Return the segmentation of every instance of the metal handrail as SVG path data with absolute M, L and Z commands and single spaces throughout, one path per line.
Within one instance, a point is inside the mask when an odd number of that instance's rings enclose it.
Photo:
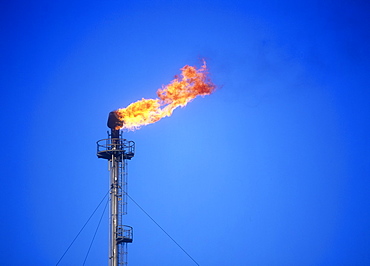
M 129 239 L 133 239 L 133 228 L 131 226 L 125 225 L 120 225 L 122 226 L 117 226 L 117 237 L 123 237 Z
M 126 139 L 118 138 L 110 138 L 108 139 L 104 139 L 97 141 L 97 153 L 108 151 L 119 151 L 123 152 L 127 154 L 134 154 L 135 152 L 135 145 L 134 141 L 127 141 Z

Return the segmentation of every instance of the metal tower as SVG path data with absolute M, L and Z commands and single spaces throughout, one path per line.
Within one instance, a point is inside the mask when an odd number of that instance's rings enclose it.
M 102 139 L 97 142 L 97 154 L 98 158 L 107 159 L 110 173 L 110 210 L 109 215 L 110 219 L 109 256 L 109 266 L 120 266 L 127 265 L 127 243 L 132 243 L 133 239 L 133 228 L 123 224 L 123 215 L 127 214 L 127 160 L 130 160 L 134 155 L 135 147 L 135 143 L 122 138 L 120 131 L 116 129 L 123 127 L 123 122 L 119 120 L 115 112 L 110 112 L 107 125 L 111 130 L 110 135 L 108 132 L 108 139 Z

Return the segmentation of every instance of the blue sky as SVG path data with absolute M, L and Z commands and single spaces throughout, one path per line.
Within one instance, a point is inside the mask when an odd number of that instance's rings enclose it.
M 172 116 L 134 132 L 125 132 L 123 137 L 136 142 L 136 155 L 129 163 L 129 194 L 201 265 L 370 265 L 370 201 L 369 78 L 369 4 L 365 1 L 267 1 L 14 1 L 1 3 L 1 116 L 2 126 L 1 181 L 1 241 L 0 264 L 5 265 L 55 265 L 77 233 L 108 190 L 107 162 L 96 157 L 96 140 L 106 138 L 106 123 L 109 112 L 143 98 L 155 98 L 157 89 L 170 82 L 185 64 L 201 66 L 201 57 L 207 60 L 213 82 L 219 87 L 213 95 L 195 99 L 186 108 L 177 109 Z M 129 245 L 129 265 L 196 265 L 130 201 L 126 223 L 134 227 L 134 243 Z M 82 265 L 101 213 L 101 207 L 59 265 Z M 106 265 L 108 258 L 108 218 L 106 213 L 86 265 Z

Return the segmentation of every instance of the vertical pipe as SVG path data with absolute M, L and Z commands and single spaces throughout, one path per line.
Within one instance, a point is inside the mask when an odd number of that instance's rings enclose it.
M 111 166 L 110 173 L 111 171 L 110 190 L 111 188 L 110 195 L 111 201 L 110 208 L 111 206 L 110 229 L 110 251 L 111 249 L 110 256 L 110 266 L 118 266 L 118 256 L 119 258 L 117 241 L 118 215 L 118 199 L 119 165 L 120 155 L 113 152 L 111 160 Z M 119 131 L 112 129 L 111 132 L 111 136 L 112 150 L 120 149 L 119 144 Z
M 117 159 L 115 155 L 112 155 L 111 163 L 110 176 L 111 176 L 110 181 L 110 210 L 111 208 L 110 215 L 111 213 L 110 222 L 110 266 L 117 266 L 118 264 L 118 253 L 116 239 L 116 233 L 118 214 L 117 190 L 118 172 L 118 164 Z

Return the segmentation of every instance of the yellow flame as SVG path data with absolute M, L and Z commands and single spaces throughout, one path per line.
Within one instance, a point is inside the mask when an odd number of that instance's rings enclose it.
M 216 86 L 212 83 L 208 77 L 208 72 L 205 61 L 203 61 L 203 65 L 197 70 L 195 67 L 187 65 L 181 68 L 181 74 L 174 79 L 170 84 L 163 87 L 157 91 L 157 99 L 143 99 L 133 103 L 126 107 L 115 111 L 117 114 L 120 120 L 124 122 L 122 129 L 134 130 L 138 129 L 142 126 L 157 122 L 162 118 L 171 115 L 174 109 L 185 106 L 197 96 L 203 96 L 211 94 L 215 89 Z

